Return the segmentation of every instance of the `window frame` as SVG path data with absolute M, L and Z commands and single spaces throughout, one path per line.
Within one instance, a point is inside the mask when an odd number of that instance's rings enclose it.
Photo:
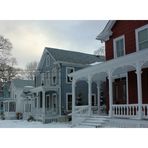
M 72 111 L 72 109 L 70 110 L 68 110 L 68 103 L 69 105 L 68 100 L 68 96 L 71 95 L 72 97 L 72 93 L 66 93 L 66 111 Z M 72 101 L 71 102 L 72 104 Z
M 66 67 L 66 82 L 67 84 L 71 84 L 72 83 L 72 79 L 69 83 L 68 78 L 70 76 L 67 76 L 71 73 L 68 73 L 69 68 L 70 69 L 74 69 L 73 70 L 74 73 L 75 69 L 74 67 Z
M 138 27 L 135 31 L 136 41 L 136 51 L 140 51 L 142 50 L 139 50 L 139 46 L 138 37 L 138 33 L 143 30 L 147 28 L 148 30 L 148 24 L 143 26 L 139 28 Z M 144 48 L 146 49 L 141 49 L 143 50 L 148 49 L 148 48 Z
M 113 40 L 113 46 L 114 58 L 117 58 L 122 57 L 122 56 L 120 56 L 118 57 L 117 55 L 116 42 L 122 39 L 123 39 L 123 47 L 124 45 L 123 50 L 123 56 L 125 55 L 125 35 L 122 35 L 114 39 Z

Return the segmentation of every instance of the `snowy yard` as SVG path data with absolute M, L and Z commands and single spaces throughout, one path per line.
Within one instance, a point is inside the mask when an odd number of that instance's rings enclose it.
M 30 122 L 23 120 L 0 120 L 0 128 L 69 128 L 71 127 L 71 123 L 52 123 L 44 124 L 41 122 L 36 121 Z

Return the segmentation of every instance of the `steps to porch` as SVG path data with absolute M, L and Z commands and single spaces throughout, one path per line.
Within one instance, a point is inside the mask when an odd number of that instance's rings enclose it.
M 104 127 L 107 122 L 109 121 L 107 116 L 100 116 L 94 115 L 90 117 L 89 117 L 82 122 L 78 125 L 77 124 L 76 128 L 97 128 Z

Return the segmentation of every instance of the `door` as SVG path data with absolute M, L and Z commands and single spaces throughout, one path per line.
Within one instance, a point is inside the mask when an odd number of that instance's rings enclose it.
M 114 79 L 116 80 L 113 82 L 113 95 L 114 93 L 113 97 L 114 95 L 113 102 L 115 104 L 126 104 L 127 93 L 126 84 L 126 78 L 122 78 L 118 79 Z

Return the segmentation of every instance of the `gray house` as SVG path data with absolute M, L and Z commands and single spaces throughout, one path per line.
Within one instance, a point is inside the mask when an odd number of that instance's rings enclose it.
M 77 52 L 70 51 L 46 47 L 44 50 L 43 54 L 39 63 L 35 76 L 35 88 L 32 90 L 33 94 L 34 106 L 33 115 L 37 120 L 41 120 L 45 122 L 52 120 L 64 120 L 66 115 L 71 112 L 72 108 L 72 78 L 68 76 L 69 74 L 73 72 L 81 69 L 85 67 L 91 66 L 92 63 L 100 62 L 104 61 L 104 57 L 100 56 L 99 57 L 94 55 Z M 85 104 L 87 105 L 88 104 L 87 100 L 87 83 L 82 81 L 78 83 L 79 87 L 78 87 L 76 95 L 77 95 L 77 105 Z M 92 102 L 96 104 L 97 103 L 95 100 L 97 92 L 96 84 L 94 84 L 93 87 L 93 93 L 94 95 L 92 97 L 93 101 Z

